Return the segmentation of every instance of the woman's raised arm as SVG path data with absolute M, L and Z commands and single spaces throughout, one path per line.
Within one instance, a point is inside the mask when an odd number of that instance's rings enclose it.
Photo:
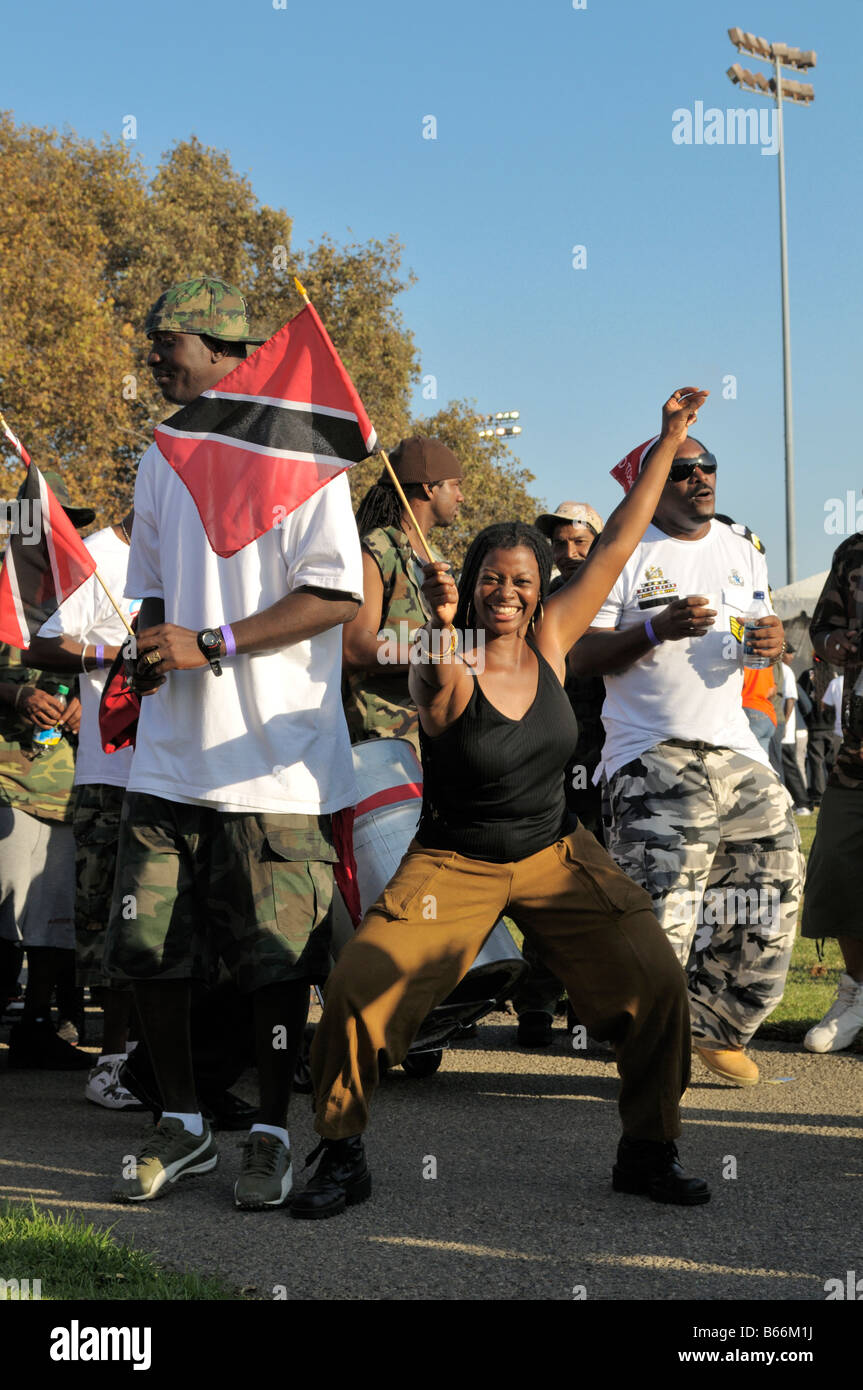
M 709 393 L 702 389 L 686 387 L 675 391 L 662 408 L 662 426 L 659 438 L 631 489 L 609 519 L 602 533 L 574 577 L 544 604 L 544 615 L 537 632 L 538 645 L 548 660 L 560 662 L 591 624 L 651 521 L 675 456 Z

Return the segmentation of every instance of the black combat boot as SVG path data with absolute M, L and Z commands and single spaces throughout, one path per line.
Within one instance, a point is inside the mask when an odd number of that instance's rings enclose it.
M 676 1144 L 672 1142 L 633 1140 L 624 1136 L 619 1143 L 617 1161 L 613 1169 L 613 1190 L 620 1192 L 649 1195 L 655 1201 L 687 1206 L 704 1204 L 710 1200 L 710 1189 L 704 1180 L 685 1176 L 679 1162 Z
M 316 1172 L 304 1190 L 293 1197 L 290 1208 L 291 1216 L 300 1219 L 322 1219 L 338 1214 L 347 1206 L 360 1203 L 368 1199 L 371 1193 L 371 1177 L 367 1165 L 361 1135 L 337 1140 L 323 1139 L 306 1160 L 306 1168 L 321 1154 L 321 1159 Z

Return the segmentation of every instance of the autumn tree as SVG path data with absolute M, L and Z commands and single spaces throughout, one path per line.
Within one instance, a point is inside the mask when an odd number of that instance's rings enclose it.
M 301 251 L 291 247 L 292 221 L 287 212 L 260 204 L 248 179 L 233 169 L 229 156 L 190 137 L 166 153 L 152 178 L 125 141 L 92 142 L 76 135 L 17 126 L 9 113 L 0 114 L 0 169 L 6 194 L 0 206 L 0 405 L 38 463 L 61 470 L 75 502 L 89 501 L 103 525 L 129 504 L 138 458 L 151 441 L 153 426 L 173 411 L 155 387 L 146 365 L 147 343 L 142 330 L 148 309 L 167 286 L 192 276 L 216 275 L 237 285 L 247 297 L 254 324 L 273 333 L 302 307 L 291 278 L 299 273 L 351 375 L 381 440 L 390 446 L 411 431 L 441 436 L 466 463 L 468 504 L 453 540 L 461 551 L 469 534 L 497 516 L 534 516 L 538 506 L 525 490 L 531 479 L 499 440 L 479 440 L 472 406 L 455 402 L 429 420 L 410 422 L 410 391 L 419 369 L 416 345 L 395 303 L 414 278 L 400 266 L 402 248 L 395 237 L 338 247 L 329 237 Z M 355 499 L 379 473 L 379 461 L 372 460 L 352 472 Z M 2 457 L 13 488 L 20 476 L 20 464 L 8 449 Z

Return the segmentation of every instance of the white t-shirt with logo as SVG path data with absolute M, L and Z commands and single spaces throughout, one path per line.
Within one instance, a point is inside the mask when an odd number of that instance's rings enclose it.
M 76 785 L 104 784 L 126 787 L 132 763 L 132 748 L 124 749 L 108 755 L 103 751 L 98 720 L 99 705 L 108 673 L 107 668 L 82 673 L 79 677 L 79 688 L 82 710 L 74 780 Z M 39 636 L 49 638 L 64 635 L 81 644 L 122 646 L 128 635 L 123 623 L 98 580 L 93 575 L 69 596 L 40 630 Z M 129 622 L 140 606 L 140 600 L 123 597 L 130 551 L 128 545 L 109 527 L 94 533 L 83 542 L 93 556 L 100 574 Z
M 753 734 L 742 706 L 743 670 L 741 656 L 742 622 L 757 589 L 763 591 L 769 607 L 767 566 L 763 554 L 727 524 L 712 519 L 708 534 L 699 540 L 676 540 L 651 524 L 593 622 L 592 628 L 626 630 L 654 619 L 671 601 L 691 595 L 706 595 L 717 614 L 713 627 L 703 636 L 663 642 L 622 672 L 604 676 L 606 694 L 602 715 L 606 738 L 598 774 L 611 777 L 619 768 L 657 744 L 673 738 L 704 741 L 717 747 L 729 748 L 769 767 L 769 759 Z
M 341 701 L 341 625 L 312 638 L 271 652 L 222 658 L 220 678 L 208 666 L 171 672 L 158 692 L 143 698 L 129 789 L 184 803 L 204 803 L 225 811 L 322 814 L 355 804 L 356 792 L 349 738 Z M 193 498 L 154 443 L 140 460 L 135 491 L 135 517 L 126 593 L 165 599 L 165 621 L 198 632 L 258 614 L 304 585 L 362 598 L 362 559 L 346 475 L 336 477 L 270 531 L 229 558 L 220 558 L 210 547 Z

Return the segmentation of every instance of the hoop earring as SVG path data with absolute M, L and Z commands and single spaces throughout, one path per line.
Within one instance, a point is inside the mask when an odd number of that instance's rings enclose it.
M 544 611 L 541 598 L 538 603 L 537 608 L 531 618 L 530 623 L 530 629 L 534 629 L 537 616 L 539 617 L 539 621 L 542 622 L 544 617 Z

